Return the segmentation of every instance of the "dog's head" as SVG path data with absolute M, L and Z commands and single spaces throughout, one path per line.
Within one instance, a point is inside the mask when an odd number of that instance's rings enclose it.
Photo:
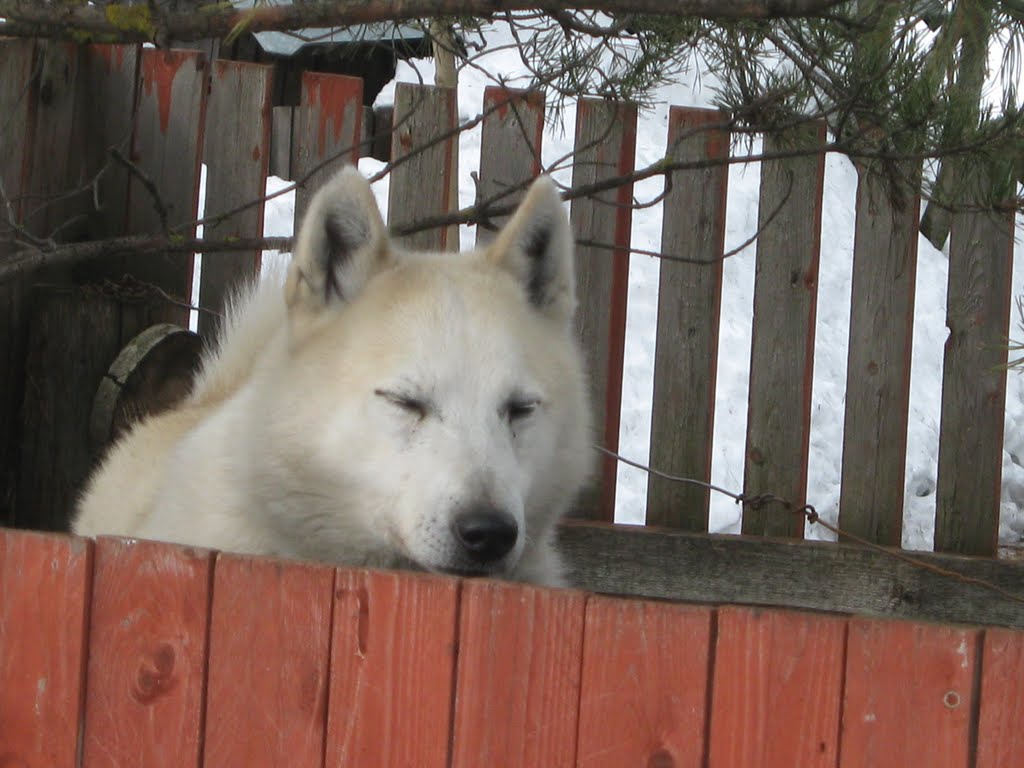
M 289 360 L 274 387 L 273 413 L 268 414 L 282 493 L 294 493 L 292 536 L 305 537 L 298 551 L 387 565 L 407 562 L 429 570 L 468 574 L 515 575 L 534 555 L 531 549 L 548 543 L 555 519 L 567 508 L 586 479 L 592 463 L 586 385 L 574 326 L 575 291 L 572 236 L 554 183 L 546 178 L 536 180 L 507 226 L 488 247 L 465 253 L 411 253 L 391 242 L 367 182 L 354 169 L 341 172 L 314 197 L 301 229 L 285 287 L 288 312 Z

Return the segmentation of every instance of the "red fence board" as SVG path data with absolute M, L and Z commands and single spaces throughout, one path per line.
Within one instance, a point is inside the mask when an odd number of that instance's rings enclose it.
M 976 768 L 999 768 L 1024 765 L 1024 671 L 1024 632 L 989 628 L 985 633 L 982 662 Z
M 90 581 L 92 576 L 92 547 L 89 542 L 75 538 L 0 529 L 0 766 L 24 766 L 34 768 L 73 768 L 78 765 L 78 724 L 82 714 Z
M 85 717 L 83 767 L 124 766 L 183 768 L 200 765 L 212 557 L 209 552 L 127 539 L 101 538 L 96 541 Z
M 849 626 L 840 767 L 903 768 L 914 765 L 932 768 L 968 768 L 973 692 L 978 631 L 936 625 L 852 619 Z
M 459 626 L 459 649 L 452 760 L 452 768 L 474 768 L 493 765 L 508 768 L 542 766 L 553 768 L 574 765 L 578 714 L 585 599 L 582 593 L 549 590 L 492 581 L 468 581 L 463 584 Z
M 838 752 L 846 622 L 841 618 L 809 614 L 726 607 L 719 610 L 715 656 L 710 738 L 711 763 L 715 768 L 757 766 L 764 768 L 835 767 Z
M 587 604 L 581 685 L 577 765 L 583 768 L 615 768 L 634 765 L 665 766 L 697 766 L 703 759 L 712 618 L 711 609 L 599 597 L 591 597 Z
M 330 567 L 221 554 L 216 559 L 211 618 L 204 757 L 204 766 L 249 768 L 286 765 L 290 768 L 318 768 L 323 764 L 334 573 Z
M 341 569 L 336 576 L 326 766 L 407 766 L 411 768 L 447 767 L 456 645 L 456 622 L 459 586 L 457 580 L 433 576 Z

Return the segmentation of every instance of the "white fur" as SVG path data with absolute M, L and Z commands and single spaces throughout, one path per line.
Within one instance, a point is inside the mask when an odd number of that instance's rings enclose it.
M 571 234 L 554 186 L 547 178 L 534 183 L 511 223 L 488 248 L 463 254 L 407 254 L 390 242 L 367 183 L 355 170 L 346 170 L 329 182 L 312 201 L 287 275 L 265 281 L 231 308 L 220 339 L 206 359 L 189 400 L 176 409 L 143 422 L 112 448 L 83 495 L 73 530 L 82 535 L 113 534 L 172 541 L 224 550 L 315 559 L 346 564 L 477 572 L 549 584 L 563 583 L 562 566 L 553 545 L 554 524 L 573 501 L 591 469 L 590 420 L 581 356 L 571 322 L 575 301 Z M 452 526 L 457 515 L 480 506 L 514 518 L 519 533 L 511 550 L 494 562 L 470 565 Z

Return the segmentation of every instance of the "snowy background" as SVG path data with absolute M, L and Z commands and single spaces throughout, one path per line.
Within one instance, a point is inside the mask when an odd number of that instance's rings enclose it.
M 856 184 L 856 172 L 845 156 L 830 154 L 826 158 L 807 499 L 828 521 L 835 522 L 839 504 Z M 912 549 L 932 549 L 934 523 L 943 346 L 946 338 L 945 309 L 948 259 L 922 236 L 919 243 L 906 475 L 903 546 Z M 751 332 L 755 248 L 753 244 L 724 263 L 712 482 L 738 492 L 742 486 Z M 657 258 L 631 255 L 620 444 L 621 455 L 645 464 L 648 460 L 659 267 Z M 1009 373 L 1006 412 L 1000 540 L 1005 543 L 1021 542 L 1024 532 L 1024 378 Z M 666 147 L 668 105 L 712 107 L 715 94 L 715 79 L 694 72 L 688 79 L 654 93 L 654 106 L 641 112 L 637 138 L 636 167 L 642 167 L 662 157 Z M 481 112 L 484 88 L 495 83 L 497 72 L 513 87 L 526 71 L 515 50 L 502 48 L 459 71 L 459 119 L 466 122 Z M 725 249 L 732 249 L 751 237 L 757 228 L 760 165 L 752 163 L 732 165 L 729 178 Z M 620 463 L 616 510 L 618 522 L 642 523 L 646 504 L 647 474 Z M 479 167 L 480 127 L 461 133 L 459 164 L 460 206 L 473 204 L 475 189 L 470 173 Z M 544 135 L 543 154 L 545 165 L 571 152 L 576 113 L 571 103 Z M 632 247 L 658 251 L 660 242 L 662 207 L 658 205 L 633 212 Z M 293 197 L 285 194 L 266 203 L 265 235 L 288 235 L 292 233 Z M 710 519 L 711 532 L 740 532 L 739 507 L 729 498 L 713 494 Z M 399 63 L 397 82 L 433 82 L 432 60 Z M 636 184 L 634 194 L 640 201 L 653 199 L 663 188 L 662 178 Z M 1016 297 L 1023 293 L 1019 222 L 1012 293 Z M 487 31 L 489 48 L 511 39 L 501 28 Z M 386 212 L 388 192 L 386 179 L 374 186 L 382 210 Z M 365 158 L 359 166 L 368 176 L 383 167 L 380 162 Z M 464 226 L 461 233 L 462 247 L 472 247 L 476 233 Z M 393 102 L 394 82 L 379 95 L 377 105 Z M 828 532 L 816 526 L 807 530 L 809 538 L 828 538 Z M 757 154 L 761 147 L 734 146 L 733 153 Z M 267 192 L 277 191 L 288 183 L 271 177 Z M 1010 331 L 1013 338 L 1024 336 L 1015 317 Z M 267 253 L 265 266 L 281 259 L 276 253 Z M 559 181 L 569 184 L 569 172 L 554 174 Z

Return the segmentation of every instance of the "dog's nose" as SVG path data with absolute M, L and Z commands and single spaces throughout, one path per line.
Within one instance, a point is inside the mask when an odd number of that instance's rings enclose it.
M 515 545 L 518 534 L 518 526 L 516 520 L 507 512 L 489 507 L 479 507 L 459 514 L 454 521 L 453 529 L 456 537 L 472 559 L 483 563 L 495 561 L 507 554 Z

